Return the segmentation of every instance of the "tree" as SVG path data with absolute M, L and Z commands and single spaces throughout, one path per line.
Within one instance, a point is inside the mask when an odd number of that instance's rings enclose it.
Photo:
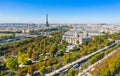
M 39 69 L 41 76 L 44 76 L 46 70 L 45 66 L 40 67 L 40 71 Z
M 32 58 L 31 59 L 35 61 L 36 60 L 38 60 L 39 56 L 40 55 L 36 52 L 33 52 L 32 54 Z
M 6 63 L 6 67 L 14 70 L 17 70 L 18 66 L 18 64 L 17 59 L 12 58 L 8 58 L 5 63 Z
M 79 42 L 80 43 L 78 39 L 76 42 L 79 46 Z
M 106 68 L 102 68 L 101 72 L 100 70 L 100 75 L 98 76 L 111 76 L 110 73 L 109 69 L 105 67 Z
M 87 64 L 85 63 L 84 63 L 80 66 L 82 66 L 82 70 L 83 69 L 87 68 Z
M 72 67 L 68 72 L 68 76 L 75 76 L 75 71 Z
M 57 44 L 55 43 L 51 46 L 50 50 L 50 54 L 53 56 L 57 51 Z
M 118 49 L 118 52 L 117 52 L 106 59 L 101 62 L 103 63 L 99 64 L 93 71 L 92 70 L 93 76 L 97 76 L 93 74 L 95 74 L 95 73 L 100 76 L 115 76 L 115 74 L 119 72 L 120 64 L 120 53 Z
M 43 61 L 43 57 L 41 55 L 39 58 L 39 62 L 42 62 Z
M 18 63 L 20 63 L 24 65 L 28 63 L 28 55 L 26 54 L 19 53 L 18 56 Z
M 34 67 L 32 66 L 28 66 L 27 70 L 28 68 L 28 72 L 31 76 L 32 75 L 34 71 Z
M 87 40 L 83 40 L 83 45 L 87 46 L 89 42 Z
M 27 52 L 29 58 L 31 58 L 32 54 L 32 50 L 29 49 Z
M 66 57 L 65 60 L 66 63 L 70 63 L 71 62 L 71 58 L 70 57 Z
M 63 56 L 64 54 L 63 50 L 62 52 L 61 50 L 59 53 L 60 56 Z
M 116 74 L 115 76 L 120 76 L 120 74 Z
M 24 69 L 18 70 L 18 73 L 17 71 L 16 76 L 26 76 L 27 72 L 27 68 L 22 68 Z
M 104 53 L 102 52 L 101 52 L 97 54 L 92 57 L 91 58 L 90 60 L 89 58 L 89 63 L 92 64 L 96 62 L 104 57 Z

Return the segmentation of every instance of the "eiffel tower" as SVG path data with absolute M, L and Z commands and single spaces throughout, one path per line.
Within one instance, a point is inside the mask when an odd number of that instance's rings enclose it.
M 46 14 L 46 26 L 49 27 L 48 18 L 48 14 Z

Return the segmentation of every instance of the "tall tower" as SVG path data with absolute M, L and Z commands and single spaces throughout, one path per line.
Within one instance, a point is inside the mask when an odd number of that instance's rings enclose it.
M 48 14 L 46 14 L 46 26 L 49 27 L 48 18 Z

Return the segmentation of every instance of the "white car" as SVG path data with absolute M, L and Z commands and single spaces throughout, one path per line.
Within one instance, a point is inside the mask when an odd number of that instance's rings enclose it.
M 79 70 L 83 69 L 81 68 L 83 67 L 79 66 Z
M 72 68 L 76 68 L 80 65 L 76 64 L 72 66 L 74 67 Z

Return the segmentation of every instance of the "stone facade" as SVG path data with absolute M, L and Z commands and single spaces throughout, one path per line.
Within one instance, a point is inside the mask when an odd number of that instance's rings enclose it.
M 91 37 L 85 32 L 80 30 L 81 29 L 70 29 L 69 31 L 65 32 L 65 34 L 63 36 L 63 40 L 67 41 L 68 43 L 75 44 L 75 45 L 82 44 L 84 39 L 85 40 L 91 41 Z

